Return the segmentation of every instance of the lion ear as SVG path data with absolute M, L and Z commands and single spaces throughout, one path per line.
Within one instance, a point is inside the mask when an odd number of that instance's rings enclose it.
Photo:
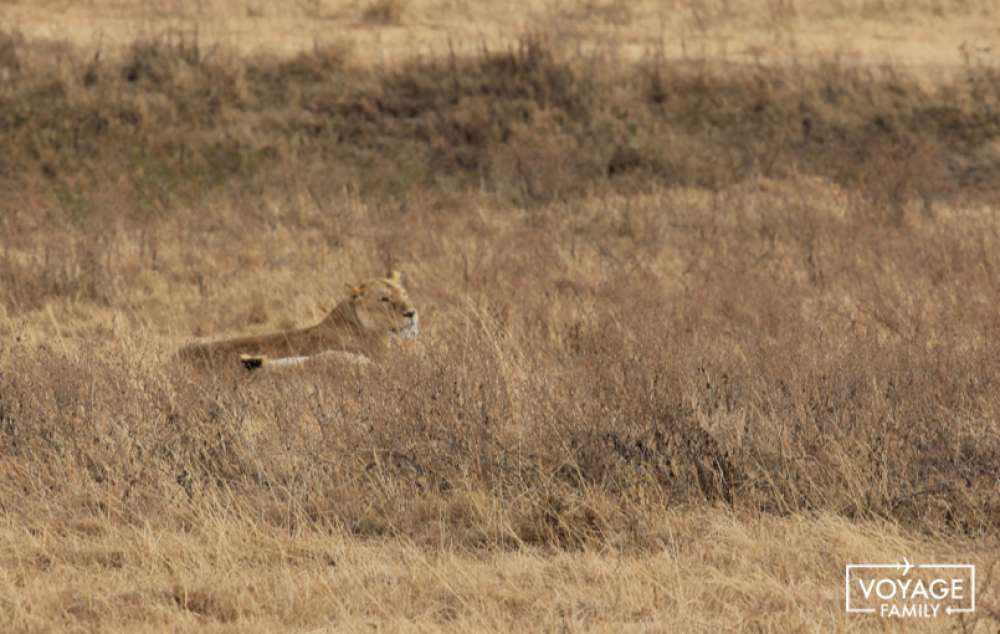
M 355 299 L 360 296 L 363 292 L 363 286 L 360 285 L 358 286 L 347 284 L 347 287 L 351 298 Z
M 390 271 L 389 278 L 393 283 L 400 284 L 402 281 L 402 275 L 400 271 L 395 269 Z

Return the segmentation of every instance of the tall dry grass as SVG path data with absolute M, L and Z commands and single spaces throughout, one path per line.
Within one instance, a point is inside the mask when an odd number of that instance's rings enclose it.
M 376 70 L 353 63 L 348 49 L 324 49 L 290 59 L 229 59 L 189 44 L 142 40 L 121 60 L 54 58 L 13 34 L 0 44 L 0 88 L 0 246 L 0 505 L 5 626 L 22 629 L 212 627 L 235 630 L 386 624 L 390 628 L 616 627 L 799 629 L 821 621 L 833 629 L 880 628 L 878 621 L 845 621 L 836 596 L 842 566 L 849 557 L 960 553 L 992 571 L 1000 509 L 997 314 L 1000 225 L 996 212 L 998 84 L 991 68 L 970 66 L 958 82 L 931 89 L 895 71 L 828 65 L 780 69 L 670 63 L 655 55 L 634 67 L 589 54 L 565 58 L 537 36 L 514 49 Z M 288 373 L 194 372 L 165 362 L 180 343 L 194 336 L 272 329 L 310 321 L 334 304 L 347 284 L 393 266 L 405 270 L 426 331 L 389 364 L 368 368 L 322 365 Z M 977 619 L 947 622 L 949 627 L 995 627 L 997 596 L 986 576 Z M 619 578 L 637 593 L 611 602 L 601 589 Z

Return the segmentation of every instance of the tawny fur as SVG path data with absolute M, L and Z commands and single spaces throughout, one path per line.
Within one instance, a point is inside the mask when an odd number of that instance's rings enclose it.
M 267 334 L 191 344 L 178 351 L 179 358 L 186 361 L 241 362 L 248 368 L 270 365 L 293 365 L 318 355 L 334 356 L 330 352 L 346 353 L 374 359 L 382 355 L 394 335 L 406 337 L 415 336 L 417 329 L 417 312 L 401 283 L 401 275 L 394 270 L 389 277 L 372 279 L 352 288 L 350 297 L 339 304 L 319 323 L 309 327 Z M 288 363 L 277 363 L 284 358 Z

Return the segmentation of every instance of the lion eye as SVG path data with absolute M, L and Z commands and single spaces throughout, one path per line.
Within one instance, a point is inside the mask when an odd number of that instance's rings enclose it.
M 391 300 L 387 297 L 382 297 L 381 300 L 383 302 L 388 302 Z

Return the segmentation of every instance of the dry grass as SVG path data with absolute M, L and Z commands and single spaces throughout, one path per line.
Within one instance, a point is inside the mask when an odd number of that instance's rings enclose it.
M 95 0 L 80 2 L 6 0 L 0 3 L 0 26 L 22 32 L 32 40 L 68 41 L 107 57 L 129 47 L 135 40 L 169 34 L 199 39 L 207 49 L 223 48 L 252 54 L 262 51 L 292 55 L 321 47 L 351 42 L 363 58 L 377 63 L 402 61 L 417 55 L 473 54 L 485 45 L 495 50 L 515 44 L 528 27 L 557 35 L 555 45 L 610 51 L 634 61 L 661 47 L 671 59 L 707 59 L 782 65 L 838 56 L 847 63 L 902 66 L 932 77 L 962 63 L 962 47 L 990 59 L 1000 7 L 991 0 L 837 0 L 825 3 L 796 0 L 587 0 L 571 2 L 548 0 L 356 0 L 352 2 L 325 0 L 171 0 L 152 3 L 148 0 Z
M 975 59 L 934 85 L 892 66 L 877 70 L 828 59 L 820 65 L 741 66 L 723 60 L 678 62 L 659 47 L 635 63 L 531 35 L 511 47 L 375 67 L 352 46 L 317 47 L 301 54 L 237 56 L 167 32 L 106 58 L 8 33 L 0 40 L 0 257 L 0 629 L 41 631 L 56 629 L 266 631 L 279 629 L 618 630 L 711 631 L 882 630 L 880 620 L 845 618 L 839 593 L 847 561 L 955 559 L 977 563 L 983 572 L 976 617 L 906 624 L 907 629 L 994 631 L 1000 607 L 992 578 L 1000 519 L 1000 355 L 998 351 L 1000 107 L 996 70 Z M 313 321 L 342 296 L 344 285 L 393 267 L 404 269 L 425 330 L 389 364 L 370 368 L 327 365 L 289 372 L 200 374 L 165 362 L 180 344 L 196 336 L 270 330 Z M 641 17 L 642 6 L 603 1 L 565 19 L 628 23 Z M 423 8 L 407 3 L 402 22 L 417 21 Z M 728 25 L 725 2 L 707 23 Z
M 243 632 L 303 631 L 312 632 L 364 631 L 375 627 L 388 631 L 777 631 L 882 631 L 869 619 L 845 620 L 835 578 L 843 572 L 843 561 L 877 559 L 889 552 L 905 552 L 914 557 L 971 560 L 987 571 L 990 559 L 957 545 L 915 540 L 886 525 L 859 526 L 827 515 L 808 520 L 767 518 L 748 524 L 720 510 L 674 512 L 663 510 L 656 525 L 666 538 L 660 551 L 642 557 L 593 551 L 544 554 L 534 551 L 464 553 L 423 548 L 405 540 L 362 542 L 322 531 L 302 530 L 289 534 L 251 516 L 201 514 L 191 529 L 163 530 L 98 521 L 63 527 L 58 533 L 29 527 L 0 528 L 0 550 L 5 562 L 0 588 L 7 598 L 3 623 L 6 630 L 66 630 L 116 627 L 126 631 L 201 630 Z M 942 621 L 907 623 L 906 631 L 941 632 Z M 984 632 L 988 620 L 956 619 L 951 625 Z

